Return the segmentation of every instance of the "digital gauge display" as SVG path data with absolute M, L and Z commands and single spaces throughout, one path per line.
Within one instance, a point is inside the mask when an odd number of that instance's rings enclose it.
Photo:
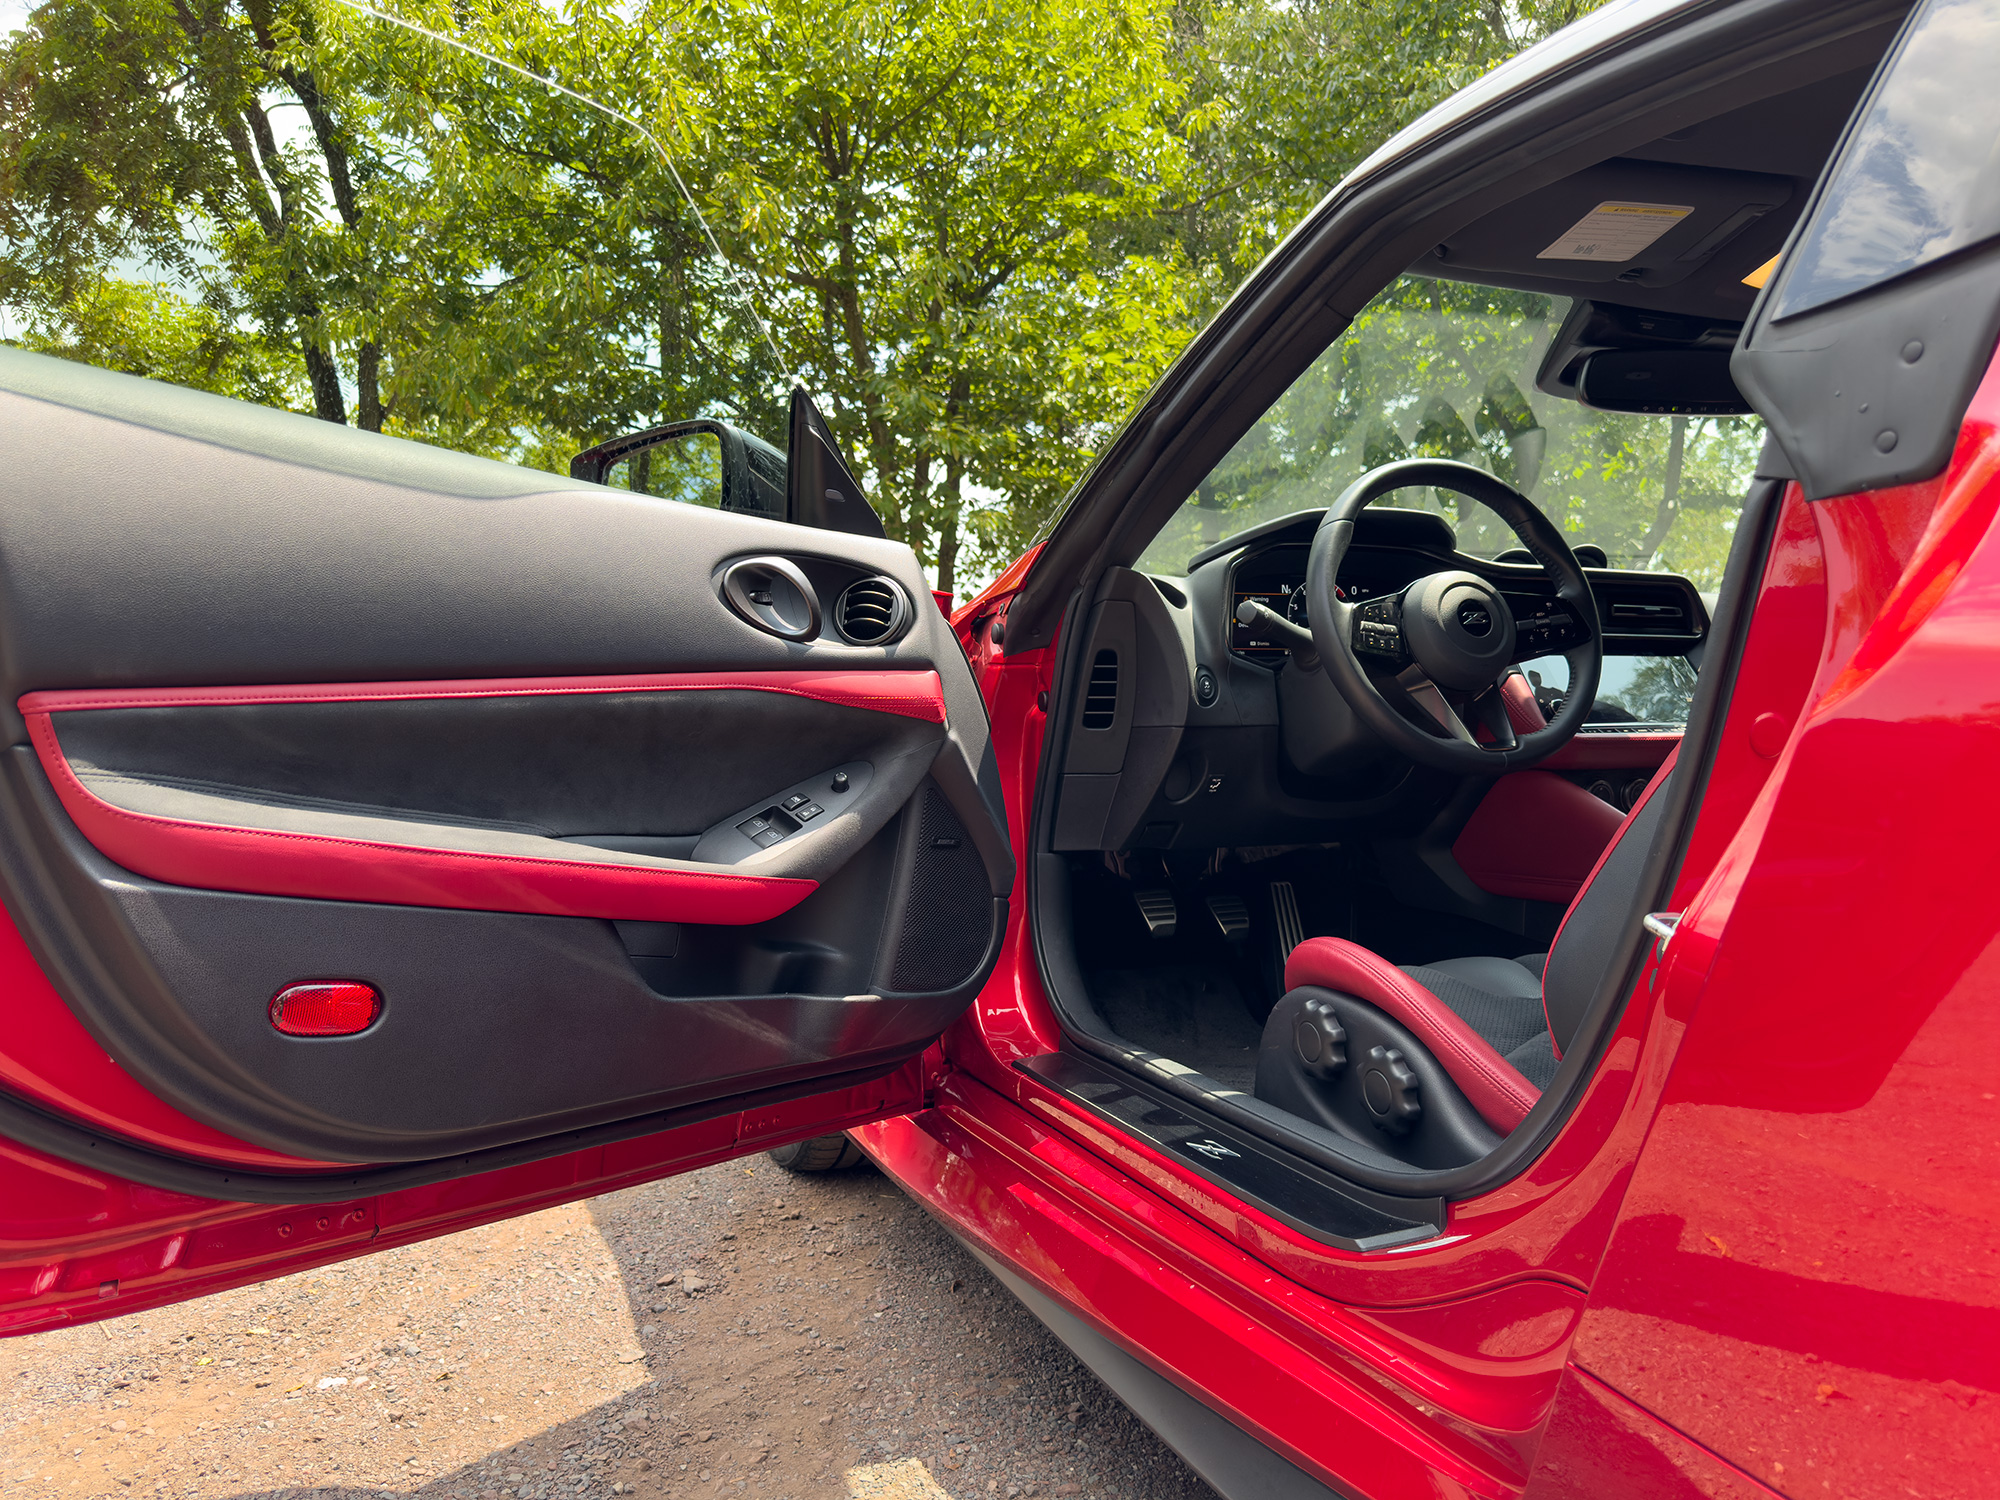
M 1243 559 L 1235 570 L 1230 598 L 1232 651 L 1249 659 L 1277 663 L 1287 658 L 1290 650 L 1284 643 L 1271 639 L 1263 629 L 1238 623 L 1233 613 L 1244 600 L 1254 600 L 1300 626 L 1310 626 L 1305 575 L 1310 547 L 1300 545 L 1282 545 Z M 1343 577 L 1335 592 L 1342 601 L 1368 600 L 1381 590 L 1378 586 Z

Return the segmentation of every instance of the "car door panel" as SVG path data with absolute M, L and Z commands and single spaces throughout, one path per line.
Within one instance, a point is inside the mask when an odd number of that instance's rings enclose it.
M 850 581 L 877 575 L 920 602 L 928 589 L 906 547 L 630 495 L 3 350 L 0 357 L 0 641 L 0 706 L 12 743 L 0 766 L 0 885 L 35 962 L 91 1041 L 158 1104 L 150 1111 L 74 1062 L 54 1020 L 5 1077 L 6 1133 L 71 1162 L 116 1143 L 126 1173 L 189 1192 L 226 1167 L 214 1195 L 301 1202 L 279 1167 L 358 1163 L 398 1184 L 465 1176 L 495 1150 L 523 1160 L 737 1113 L 894 1074 L 963 1009 L 994 960 L 1013 874 L 979 691 L 943 617 L 927 605 L 887 644 L 781 640 L 732 610 L 717 580 L 737 558 L 784 557 L 831 603 Z M 266 1009 L 285 985 L 329 978 L 368 983 L 383 996 L 379 1018 L 349 1037 L 281 1036 Z M 806 792 L 825 810 L 763 848 L 737 825 Z

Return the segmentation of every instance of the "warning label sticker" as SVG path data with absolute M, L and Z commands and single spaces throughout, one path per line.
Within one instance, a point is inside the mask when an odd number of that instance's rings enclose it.
M 1614 262 L 1631 261 L 1693 210 L 1691 206 L 1615 201 L 1599 203 L 1536 258 Z

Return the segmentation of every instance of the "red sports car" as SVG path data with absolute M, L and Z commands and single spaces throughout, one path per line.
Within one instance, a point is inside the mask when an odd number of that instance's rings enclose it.
M 811 401 L 797 395 L 786 453 L 716 422 L 721 505 L 671 504 L 598 483 L 688 427 L 593 449 L 567 480 L 19 352 L 0 350 L 0 700 L 11 745 L 0 781 L 6 1025 L 0 1032 L 0 1327 L 17 1334 L 127 1313 L 767 1149 L 805 1170 L 859 1148 L 951 1230 L 1225 1496 L 1985 1497 L 2000 1466 L 2000 366 L 2000 3 L 1977 0 L 1635 0 L 1606 8 L 1492 73 L 1391 141 L 1298 226 L 1161 381 L 1031 552 L 947 621 L 907 547 L 886 541 Z M 1592 543 L 1570 498 L 1618 468 L 1658 515 Z

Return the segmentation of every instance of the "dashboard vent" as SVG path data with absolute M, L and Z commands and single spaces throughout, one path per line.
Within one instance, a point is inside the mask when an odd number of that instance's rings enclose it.
M 1105 649 L 1098 652 L 1093 663 L 1087 687 L 1081 723 L 1085 729 L 1108 730 L 1113 726 L 1117 703 L 1119 666 L 1116 651 Z
M 886 577 L 869 577 L 850 585 L 840 596 L 836 606 L 836 620 L 841 635 L 852 644 L 871 645 L 886 642 L 900 632 L 908 620 L 909 609 L 902 590 Z

